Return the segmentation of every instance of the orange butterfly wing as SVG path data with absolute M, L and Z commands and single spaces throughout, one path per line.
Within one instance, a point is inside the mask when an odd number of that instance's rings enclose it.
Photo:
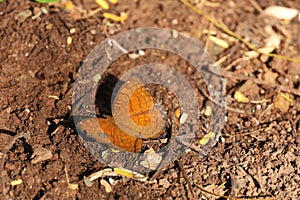
M 161 114 L 158 110 L 154 108 L 154 101 L 152 96 L 148 92 L 144 86 L 141 86 L 140 81 L 132 80 L 123 85 L 115 99 L 112 109 L 113 111 L 113 117 L 109 116 L 105 118 L 90 118 L 82 120 L 79 124 L 80 129 L 85 131 L 88 136 L 93 137 L 96 141 L 108 144 L 112 144 L 124 150 L 132 152 L 139 152 L 142 146 L 142 138 L 151 138 L 155 137 L 160 133 L 163 126 L 163 122 Z
M 89 118 L 85 119 L 80 122 L 79 123 L 79 127 L 80 129 L 85 131 L 87 135 L 88 136 L 93 138 L 98 142 L 108 144 L 113 144 L 121 149 L 132 152 L 139 152 L 142 146 L 142 140 L 140 139 L 125 133 L 117 126 L 116 125 L 112 117 L 108 116 L 107 118 Z
M 139 81 L 132 79 L 125 84 L 121 89 L 115 99 L 113 107 L 113 116 L 118 126 L 122 128 L 126 132 L 139 138 L 155 138 L 161 131 L 164 126 L 162 116 L 159 110 L 154 107 L 154 100 L 153 98 L 146 89 Z

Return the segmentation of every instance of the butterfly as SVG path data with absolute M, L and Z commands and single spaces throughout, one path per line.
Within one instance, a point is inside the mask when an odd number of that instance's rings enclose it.
M 162 116 L 159 110 L 154 105 L 154 99 L 147 90 L 145 86 L 139 80 L 131 79 L 123 84 L 115 98 L 112 104 L 112 116 L 105 116 L 105 118 L 88 118 L 84 119 L 78 123 L 78 126 L 81 130 L 86 132 L 87 136 L 94 138 L 98 142 L 111 145 L 118 148 L 131 152 L 139 152 L 142 147 L 142 139 L 155 138 L 160 134 L 164 124 Z

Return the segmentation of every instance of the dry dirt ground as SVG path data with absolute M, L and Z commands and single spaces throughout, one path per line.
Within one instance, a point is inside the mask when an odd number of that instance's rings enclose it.
M 300 66 L 299 62 L 261 55 L 255 55 L 248 59 L 251 50 L 244 44 L 230 36 L 202 16 L 195 13 L 178 0 L 151 1 L 141 0 L 119 0 L 118 4 L 110 4 L 109 12 L 118 15 L 122 12 L 128 13 L 128 18 L 123 23 L 103 18 L 103 12 L 94 1 L 73 1 L 74 5 L 91 14 L 88 18 L 83 18 L 84 12 L 66 10 L 63 4 L 41 4 L 30 1 L 5 1 L 0 4 L 0 156 L 4 163 L 1 169 L 1 198 L 22 199 L 223 199 L 227 196 L 253 199 L 298 199 L 300 192 L 300 97 L 299 84 Z M 192 148 L 179 159 L 158 172 L 153 180 L 144 182 L 121 176 L 106 176 L 93 181 L 92 185 L 84 181 L 84 178 L 107 167 L 88 152 L 78 135 L 72 119 L 72 93 L 77 72 L 81 64 L 92 49 L 103 40 L 117 33 L 137 27 L 154 27 L 171 28 L 202 42 L 214 61 L 217 61 L 222 70 L 222 77 L 227 78 L 226 97 L 229 108 L 226 114 L 226 121 L 219 141 L 207 156 L 201 158 L 196 148 Z M 258 47 L 265 47 L 267 43 L 277 41 L 278 46 L 274 49 L 273 53 L 300 59 L 300 24 L 298 18 L 288 22 L 264 15 L 261 11 L 270 5 L 276 5 L 300 9 L 300 2 L 279 0 L 261 1 L 257 0 L 245 1 L 232 0 L 228 1 L 215 0 L 211 1 L 203 1 L 189 0 L 192 4 L 216 20 L 222 22 L 235 33 Z M 207 134 L 205 125 L 209 120 L 208 113 L 202 112 L 211 105 L 209 100 L 199 93 L 202 114 L 199 119 L 200 129 L 194 145 L 199 146 L 200 135 Z M 182 61 L 171 59 L 172 55 L 154 52 L 156 60 L 172 66 L 181 65 Z M 210 39 L 208 35 L 217 37 L 228 43 L 228 48 L 221 47 Z M 248 98 L 249 102 L 238 102 L 234 94 L 239 91 Z M 113 190 L 107 192 L 101 180 L 105 179 Z M 130 63 L 135 61 L 127 57 L 117 62 L 121 63 Z M 20 137 L 30 133 L 30 138 Z M 99 12 L 91 13 L 91 11 L 99 8 Z

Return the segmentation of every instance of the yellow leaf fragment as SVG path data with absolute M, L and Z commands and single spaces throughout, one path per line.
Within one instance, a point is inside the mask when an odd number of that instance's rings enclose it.
M 234 95 L 234 97 L 238 102 L 242 102 L 245 103 L 249 102 L 249 99 L 239 91 L 236 91 Z
M 228 182 L 226 181 L 225 181 L 219 185 L 218 188 L 222 188 L 226 186 L 224 185 Z
M 226 49 L 227 47 L 228 49 L 229 45 L 226 41 L 211 35 L 207 37 L 209 38 L 208 39 L 215 43 L 217 45 L 221 47 Z
M 22 184 L 22 179 L 18 179 L 11 182 L 12 187 L 13 186 L 19 185 Z
M 292 99 L 290 98 L 288 94 L 280 93 L 280 94 L 283 98 L 291 103 L 292 103 Z
M 181 113 L 180 109 L 178 109 L 180 108 L 176 109 L 174 113 L 176 118 L 179 118 Z
M 113 168 L 113 171 L 117 174 L 128 177 L 129 178 L 131 178 L 142 181 L 146 181 L 147 179 L 148 178 L 143 175 L 136 172 L 134 172 L 130 170 L 122 168 Z
M 111 19 L 110 20 L 123 22 L 128 18 L 128 14 L 123 12 L 121 12 L 120 16 L 118 16 L 114 14 L 105 12 L 104 14 L 103 12 L 103 16 L 107 19 Z
M 109 4 L 105 1 L 107 0 L 96 0 L 96 3 L 102 8 L 106 10 L 109 9 Z
M 113 171 L 118 174 L 124 176 L 125 176 L 129 178 L 133 178 L 134 176 L 134 172 L 130 170 L 119 168 L 113 168 Z
M 110 193 L 112 191 L 112 187 L 111 186 L 106 180 L 102 179 L 101 179 L 100 183 L 102 183 L 100 184 L 104 186 L 107 193 Z
M 204 113 L 205 116 L 211 116 L 212 110 L 212 109 L 211 105 L 206 105 Z
M 204 145 L 208 143 L 211 139 L 215 137 L 215 133 L 214 132 L 211 132 L 207 133 L 207 134 L 203 136 L 203 138 L 199 141 L 200 145 Z
M 61 100 L 60 99 L 58 96 L 54 95 L 49 95 L 48 98 L 52 98 L 57 100 Z
M 109 0 L 110 3 L 114 4 L 118 3 L 118 0 Z
M 69 46 L 72 42 L 72 37 L 69 36 L 67 39 L 67 43 Z
M 65 8 L 68 10 L 72 10 L 74 7 L 74 5 L 71 0 L 67 0 L 65 3 Z
M 115 153 L 119 153 L 120 151 L 121 150 L 111 148 L 111 151 Z

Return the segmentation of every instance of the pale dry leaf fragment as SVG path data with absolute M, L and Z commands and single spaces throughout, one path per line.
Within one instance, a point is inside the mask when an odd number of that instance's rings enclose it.
M 270 70 L 267 70 L 265 74 L 263 76 L 264 80 L 268 81 L 270 83 L 275 84 L 276 82 L 276 80 L 279 75 L 278 73 L 275 73 Z
M 159 181 L 159 185 L 163 186 L 165 189 L 169 188 L 171 184 L 170 183 L 166 178 L 161 179 Z
M 214 36 L 211 36 L 211 35 L 207 38 L 216 44 L 217 45 L 221 47 L 226 49 L 227 47 L 228 49 L 229 45 L 225 40 L 218 38 Z
M 259 48 L 258 51 L 259 53 L 268 54 L 272 52 L 273 50 L 274 52 L 275 46 L 267 46 L 265 47 Z
M 31 16 L 32 16 L 32 12 L 29 10 L 25 10 L 21 12 L 14 18 L 22 22 L 24 21 Z
M 70 183 L 68 184 L 68 188 L 69 188 L 73 190 L 77 190 L 78 188 L 78 184 L 74 184 Z
M 72 34 L 74 34 L 76 32 L 76 28 L 72 28 L 68 31 Z
M 180 124 L 184 124 L 186 121 L 188 117 L 188 114 L 186 113 L 182 113 L 180 117 Z
M 36 164 L 36 163 L 44 161 L 52 158 L 53 156 L 53 155 L 50 150 L 48 150 L 45 148 L 39 145 L 34 145 L 33 148 L 34 152 L 32 156 L 30 157 L 33 158 L 30 163 Z
M 249 60 L 255 58 L 257 58 L 259 55 L 259 53 L 255 51 L 248 51 L 244 53 L 243 58 L 245 60 Z
M 271 35 L 265 40 L 266 46 L 274 47 L 278 49 L 280 46 L 281 40 L 280 36 L 276 34 L 273 34 Z
M 290 99 L 289 94 L 287 94 L 279 93 L 279 95 L 278 93 L 274 99 L 273 104 L 274 102 L 274 107 L 280 109 L 280 110 L 282 113 L 286 113 L 289 110 L 291 103 L 292 100 Z
M 286 20 L 291 20 L 298 15 L 299 11 L 299 10 L 291 8 L 289 8 L 281 6 L 269 6 L 271 7 L 267 7 L 264 11 L 265 14 L 270 15 L 276 18 Z
M 212 112 L 212 108 L 211 105 L 206 105 L 204 113 L 205 116 L 211 116 Z
M 83 180 L 85 185 L 88 187 L 92 187 L 93 183 L 89 178 L 85 177 Z
M 153 170 L 157 168 L 160 163 L 162 159 L 162 156 L 156 153 L 153 149 L 154 148 L 151 148 L 145 152 L 145 156 L 146 156 L 145 160 L 141 161 L 140 164 L 145 167 Z
M 256 58 L 261 54 L 266 54 L 266 55 L 272 52 L 273 50 L 274 52 L 275 46 L 267 46 L 265 47 L 260 48 L 256 51 L 248 51 L 244 53 L 243 58 L 245 60 L 249 60 L 255 58 Z
M 128 54 L 129 58 L 134 60 L 135 59 L 140 57 L 140 55 L 135 53 L 130 53 L 132 54 Z
M 100 183 L 102 183 L 100 184 L 104 186 L 107 193 L 110 193 L 112 191 L 112 187 L 111 186 L 105 179 L 101 179 Z
M 221 187 L 221 188 L 217 185 L 212 184 L 210 185 L 209 185 L 203 188 L 206 190 L 210 192 L 221 196 L 225 194 L 226 190 L 226 189 L 225 187 Z
M 111 168 L 105 168 L 105 169 L 98 171 L 88 176 L 88 179 L 91 181 L 93 181 L 101 177 L 110 176 L 119 176 L 116 173 L 115 174 Z

